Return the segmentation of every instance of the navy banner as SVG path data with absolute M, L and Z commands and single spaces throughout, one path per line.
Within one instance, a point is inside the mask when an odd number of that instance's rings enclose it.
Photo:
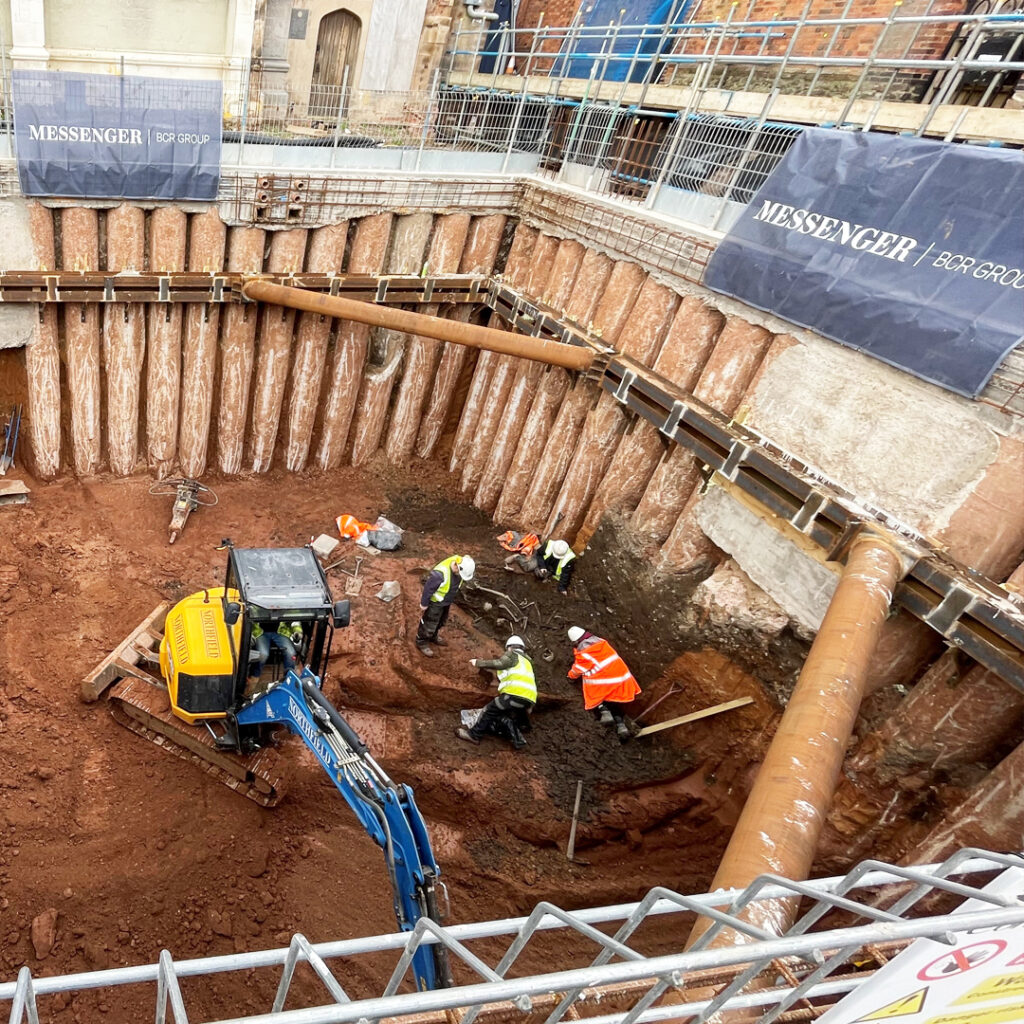
M 47 196 L 215 200 L 219 184 L 222 118 L 221 82 L 24 70 L 13 71 L 16 151 L 21 189 L 26 195 Z
M 976 396 L 1011 349 L 1024 340 L 1024 156 L 1019 152 L 935 142 L 915 138 L 809 129 L 803 132 L 715 252 L 704 276 L 707 286 L 815 331 L 962 395 Z

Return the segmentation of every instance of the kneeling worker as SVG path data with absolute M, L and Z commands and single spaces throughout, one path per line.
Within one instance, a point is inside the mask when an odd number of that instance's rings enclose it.
M 435 654 L 429 645 L 433 643 L 443 647 L 447 643 L 439 637 L 439 632 L 447 621 L 451 605 L 459 592 L 462 582 L 472 580 L 475 572 L 475 560 L 469 555 L 454 555 L 439 562 L 426 578 L 420 601 L 421 618 L 415 641 L 417 649 L 426 656 L 431 657 Z
M 621 743 L 627 743 L 631 735 L 621 706 L 633 701 L 642 691 L 625 663 L 608 641 L 577 626 L 568 629 L 568 636 L 574 647 L 574 662 L 568 673 L 570 679 L 582 679 L 584 703 L 587 710 L 593 710 L 602 722 L 615 724 L 616 733 Z
M 521 549 L 520 553 L 513 554 L 505 559 L 505 569 L 514 572 L 532 573 L 539 579 L 554 578 L 559 592 L 566 596 L 575 567 L 576 554 L 565 540 L 548 540 L 542 543 L 537 540 L 536 535 L 530 534 L 518 541 L 516 550 Z M 510 544 L 502 540 L 503 546 L 511 550 Z M 502 537 L 516 536 L 511 531 Z
M 548 540 L 539 553 L 539 571 L 537 575 L 554 577 L 558 591 L 563 595 L 567 595 L 570 582 L 575 569 L 576 554 L 565 540 Z
M 505 567 L 508 571 L 530 573 L 535 571 L 538 565 L 537 549 L 541 543 L 540 538 L 535 534 L 508 530 L 497 537 L 499 544 L 506 550 L 512 552 L 504 561 Z
M 477 721 L 471 729 L 461 725 L 455 732 L 459 738 L 475 744 L 487 733 L 510 740 L 515 750 L 519 750 L 527 745 L 523 733 L 531 730 L 528 716 L 537 701 L 537 690 L 532 663 L 525 653 L 525 644 L 521 637 L 513 635 L 506 641 L 504 654 L 498 659 L 471 659 L 469 664 L 480 669 L 493 671 L 497 677 L 498 695 L 486 705 Z

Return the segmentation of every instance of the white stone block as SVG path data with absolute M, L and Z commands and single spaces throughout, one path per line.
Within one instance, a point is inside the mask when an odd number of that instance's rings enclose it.
M 828 567 L 805 553 L 772 525 L 731 497 L 722 487 L 712 486 L 702 498 L 697 509 L 697 520 L 705 534 L 718 546 L 727 552 L 754 583 L 767 593 L 804 632 L 817 633 L 839 579 Z
M 339 540 L 326 534 L 321 534 L 311 544 L 312 549 L 317 556 L 322 560 L 326 560 L 339 544 Z

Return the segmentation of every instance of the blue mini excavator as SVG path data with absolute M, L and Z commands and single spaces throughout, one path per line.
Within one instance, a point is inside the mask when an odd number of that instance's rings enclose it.
M 439 894 L 445 893 L 424 821 L 408 785 L 394 783 L 377 763 L 354 730 L 323 694 L 321 686 L 334 630 L 349 625 L 349 602 L 334 602 L 323 570 L 311 549 L 238 549 L 225 542 L 229 556 L 224 586 L 195 592 L 170 608 L 162 604 L 82 681 L 82 698 L 96 701 L 106 690 L 115 720 L 174 754 L 193 762 L 263 806 L 274 806 L 283 791 L 273 768 L 273 735 L 282 727 L 301 737 L 371 837 L 383 850 L 399 927 L 410 932 L 421 918 L 439 921 Z M 437 944 L 421 946 L 411 962 L 419 989 L 446 987 L 452 983 L 446 950 Z M 260 652 L 254 641 L 262 633 L 274 632 L 285 623 L 301 667 L 287 671 L 275 650 Z

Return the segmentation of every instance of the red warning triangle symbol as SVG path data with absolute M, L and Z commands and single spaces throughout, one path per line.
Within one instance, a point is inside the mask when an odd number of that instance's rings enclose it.
M 853 1024 L 861 1024 L 861 1022 L 885 1021 L 918 1013 L 923 1009 L 928 988 L 926 987 L 901 997 L 888 1004 L 857 1019 Z

